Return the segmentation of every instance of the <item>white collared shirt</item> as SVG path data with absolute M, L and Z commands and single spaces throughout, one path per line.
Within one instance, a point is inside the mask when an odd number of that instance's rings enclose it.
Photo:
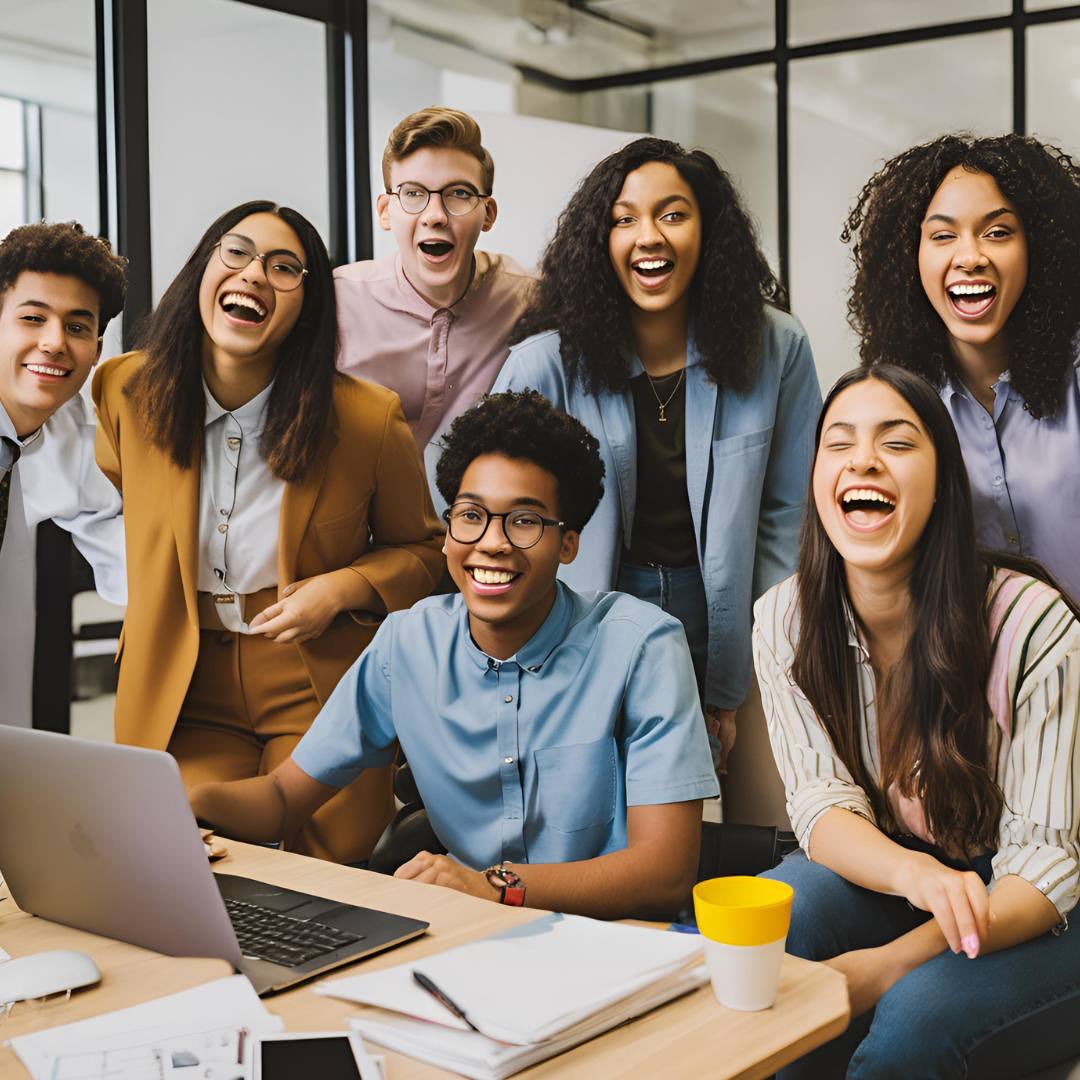
M 198 591 L 246 595 L 278 584 L 278 548 L 280 515 L 285 482 L 273 475 L 258 450 L 273 383 L 240 408 L 229 412 L 217 402 L 205 384 L 206 407 L 200 474 Z
M 0 722 L 28 728 L 31 724 L 35 633 L 36 531 L 39 523 L 50 518 L 67 531 L 93 567 L 97 590 L 108 602 L 126 604 L 126 570 L 121 495 L 97 467 L 94 452 L 95 424 L 89 419 L 83 398 L 78 394 L 54 414 L 40 430 L 20 440 L 9 417 L 0 405 L 0 434 L 19 442 L 22 451 L 11 478 L 8 519 L 0 559 Z

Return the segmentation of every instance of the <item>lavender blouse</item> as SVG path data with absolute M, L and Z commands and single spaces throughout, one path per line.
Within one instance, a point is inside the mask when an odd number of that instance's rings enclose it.
M 1080 597 L 1080 359 L 1070 372 L 1063 403 L 1056 417 L 1038 420 L 1024 409 L 1022 397 L 1012 388 L 1007 371 L 993 386 L 995 397 L 992 417 L 959 380 L 952 378 L 940 392 L 956 426 L 971 484 L 979 545 L 988 549 L 1032 557 L 1043 563 L 1073 597 Z

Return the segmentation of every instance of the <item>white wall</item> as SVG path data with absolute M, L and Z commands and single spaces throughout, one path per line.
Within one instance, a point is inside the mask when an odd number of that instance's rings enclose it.
M 270 199 L 303 212 L 327 241 L 329 234 L 329 199 L 325 29 L 321 23 L 226 0 L 148 0 L 148 44 L 153 298 L 155 305 L 209 224 L 228 208 L 251 199 Z

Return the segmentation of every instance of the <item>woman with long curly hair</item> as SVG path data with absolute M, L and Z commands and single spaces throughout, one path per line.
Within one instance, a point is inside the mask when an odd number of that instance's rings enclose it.
M 940 391 L 956 427 L 972 486 L 978 542 L 988 549 L 1032 556 L 1044 563 L 1076 596 L 1080 594 L 1080 370 L 1077 351 L 1080 328 L 1080 164 L 1053 146 L 1017 134 L 986 138 L 949 134 L 894 157 L 866 184 L 846 223 L 843 240 L 854 240 L 855 279 L 849 302 L 849 321 L 859 336 L 862 363 L 891 362 L 923 375 Z
M 793 570 L 820 393 L 809 345 L 801 325 L 787 311 L 786 296 L 759 248 L 753 225 L 730 178 L 708 153 L 649 136 L 636 140 L 597 164 L 572 196 L 543 257 L 539 282 L 495 390 L 535 388 L 598 436 L 609 482 L 574 562 L 562 570 L 567 583 L 580 590 L 618 589 L 657 604 L 680 619 L 686 631 L 710 732 L 727 753 L 735 737 L 734 715 L 749 685 L 752 599 Z
M 1023 1076 L 1080 1053 L 1080 938 L 1061 932 L 1080 894 L 1080 815 L 1075 793 L 1080 773 L 1080 624 L 1075 606 L 1036 562 L 977 549 L 969 485 L 954 426 L 937 392 L 922 378 L 896 365 L 881 364 L 848 372 L 830 391 L 817 427 L 817 450 L 801 538 L 797 574 L 771 589 L 755 606 L 754 655 L 771 741 L 800 848 L 767 874 L 795 888 L 787 952 L 829 964 L 847 975 L 853 1019 L 846 1033 L 779 1073 L 785 1079 Z
M 260 200 L 235 207 L 210 225 L 147 323 L 139 351 L 108 361 L 95 378 L 98 465 L 123 493 L 129 592 L 121 649 L 115 722 L 117 741 L 172 752 L 186 785 L 263 775 L 289 756 L 346 670 L 367 646 L 386 612 L 407 607 L 430 592 L 443 571 L 442 540 L 418 452 L 394 393 L 337 373 L 334 288 L 328 255 L 316 229 L 297 211 Z M 344 789 L 287 842 L 292 850 L 342 862 L 365 860 L 394 811 L 390 769 L 375 769 Z

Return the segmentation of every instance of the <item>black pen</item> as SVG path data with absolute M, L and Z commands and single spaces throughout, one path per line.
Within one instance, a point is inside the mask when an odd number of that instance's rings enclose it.
M 455 1016 L 465 1023 L 470 1028 L 479 1034 L 484 1034 L 468 1018 L 464 1012 L 442 991 L 426 976 L 414 969 L 413 974 L 414 980 Z

